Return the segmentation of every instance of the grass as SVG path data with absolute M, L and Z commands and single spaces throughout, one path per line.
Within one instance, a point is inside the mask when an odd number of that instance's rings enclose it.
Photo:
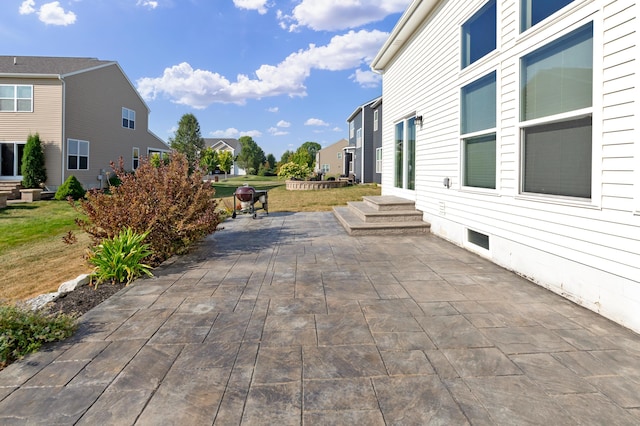
M 85 260 L 85 255 L 90 243 L 89 237 L 76 226 L 74 220 L 78 214 L 66 201 L 42 201 L 28 204 L 24 203 L 10 204 L 6 209 L 0 209 L 0 272 L 0 300 L 14 301 L 26 299 L 44 293 L 56 291 L 61 283 L 75 278 L 82 273 L 89 273 L 92 269 Z M 363 196 L 380 194 L 380 188 L 375 185 L 357 185 L 340 188 L 317 191 L 286 191 L 284 180 L 273 177 L 243 176 L 220 180 L 216 185 L 216 194 L 229 209 L 233 207 L 232 196 L 236 188 L 246 183 L 259 190 L 269 189 L 269 212 L 295 212 L 330 211 L 335 205 L 345 205 L 348 201 L 361 200 Z M 70 230 L 74 232 L 78 240 L 74 245 L 63 244 L 62 238 Z

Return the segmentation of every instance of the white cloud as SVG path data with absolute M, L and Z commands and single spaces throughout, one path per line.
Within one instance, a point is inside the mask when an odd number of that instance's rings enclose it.
M 256 10 L 260 14 L 267 14 L 267 6 L 268 0 L 233 0 L 234 4 L 237 8 L 251 10 Z
M 277 123 L 277 127 L 286 128 L 290 127 L 292 123 L 282 120 Z
M 334 127 L 332 130 L 335 132 L 341 132 L 345 129 L 343 129 L 339 127 Z
M 279 107 L 271 107 L 267 109 L 268 112 L 275 113 L 279 112 Z
M 25 15 L 33 13 L 36 11 L 35 6 L 35 0 L 26 0 L 20 5 L 19 12 L 20 14 Z
M 148 0 L 138 0 L 136 5 L 146 7 L 150 9 L 155 9 L 157 8 L 159 4 L 158 1 Z
M 369 70 L 365 70 L 357 69 L 349 78 L 357 82 L 361 87 L 366 88 L 371 88 L 378 87 L 382 80 L 382 76 Z
M 39 20 L 48 25 L 59 25 L 66 26 L 75 23 L 76 19 L 76 15 L 72 11 L 67 12 L 61 7 L 59 1 L 53 1 L 55 2 L 46 3 L 41 6 L 38 12 Z
M 277 15 L 281 27 L 294 31 L 299 27 L 304 26 L 318 31 L 327 30 L 332 31 L 359 27 L 366 24 L 379 21 L 392 14 L 403 12 L 412 0 L 302 0 L 293 10 L 290 16 L 279 10 Z
M 254 79 L 244 74 L 239 74 L 234 82 L 215 72 L 193 68 L 186 62 L 165 69 L 163 75 L 155 78 L 149 77 L 142 78 L 137 81 L 138 90 L 146 100 L 152 100 L 161 94 L 169 97 L 173 102 L 190 106 L 197 109 L 202 109 L 213 103 L 227 103 L 244 104 L 247 100 L 284 95 L 291 97 L 306 97 L 306 88 L 304 84 L 313 69 L 340 71 L 356 68 L 371 61 L 387 38 L 389 34 L 377 30 L 369 31 L 362 30 L 357 32 L 351 31 L 342 35 L 334 36 L 328 44 L 323 46 L 309 45 L 307 49 L 292 53 L 283 61 L 277 65 L 263 65 L 254 72 Z
M 288 135 L 289 133 L 289 132 L 281 130 L 276 127 L 272 127 L 268 129 L 268 133 L 269 133 L 274 136 L 281 136 Z
M 213 131 L 209 133 L 212 137 L 227 138 L 237 138 L 243 135 L 250 136 L 253 138 L 262 136 L 262 132 L 255 130 L 245 131 L 241 131 L 235 128 L 229 128 L 225 130 L 219 130 Z
M 320 119 L 314 118 L 309 118 L 305 123 L 306 126 L 329 126 L 329 124 L 324 121 Z

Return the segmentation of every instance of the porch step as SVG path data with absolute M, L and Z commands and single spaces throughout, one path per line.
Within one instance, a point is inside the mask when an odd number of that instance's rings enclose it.
M 11 195 L 6 198 L 11 200 L 15 199 L 20 199 L 21 197 L 20 190 L 22 187 L 21 181 L 0 181 L 0 191 L 4 191 L 11 192 Z
M 395 196 L 376 196 L 374 197 L 363 197 L 363 202 L 350 202 L 345 206 L 333 207 L 334 214 L 349 235 L 390 235 L 413 234 L 419 232 L 429 232 L 430 224 L 422 220 L 422 212 L 415 209 L 415 203 Z

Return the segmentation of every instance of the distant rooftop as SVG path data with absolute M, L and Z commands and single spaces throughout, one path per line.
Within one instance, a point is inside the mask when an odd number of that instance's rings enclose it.
M 0 56 L 0 74 L 31 74 L 54 75 L 63 75 L 104 65 L 115 63 L 115 61 L 105 61 L 94 58 L 56 57 L 24 56 Z

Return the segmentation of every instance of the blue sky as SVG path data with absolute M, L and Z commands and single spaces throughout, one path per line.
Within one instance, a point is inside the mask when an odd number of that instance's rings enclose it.
M 327 146 L 348 135 L 346 120 L 357 106 L 381 94 L 381 78 L 370 71 L 369 64 L 411 0 L 61 0 L 3 0 L 3 18 L 0 22 L 0 54 L 15 56 L 75 56 L 117 61 L 150 107 L 150 129 L 166 141 L 172 136 L 182 114 L 193 113 L 199 121 L 204 138 L 252 136 L 266 154 L 273 153 L 278 160 L 286 149 L 295 149 L 307 140 Z

